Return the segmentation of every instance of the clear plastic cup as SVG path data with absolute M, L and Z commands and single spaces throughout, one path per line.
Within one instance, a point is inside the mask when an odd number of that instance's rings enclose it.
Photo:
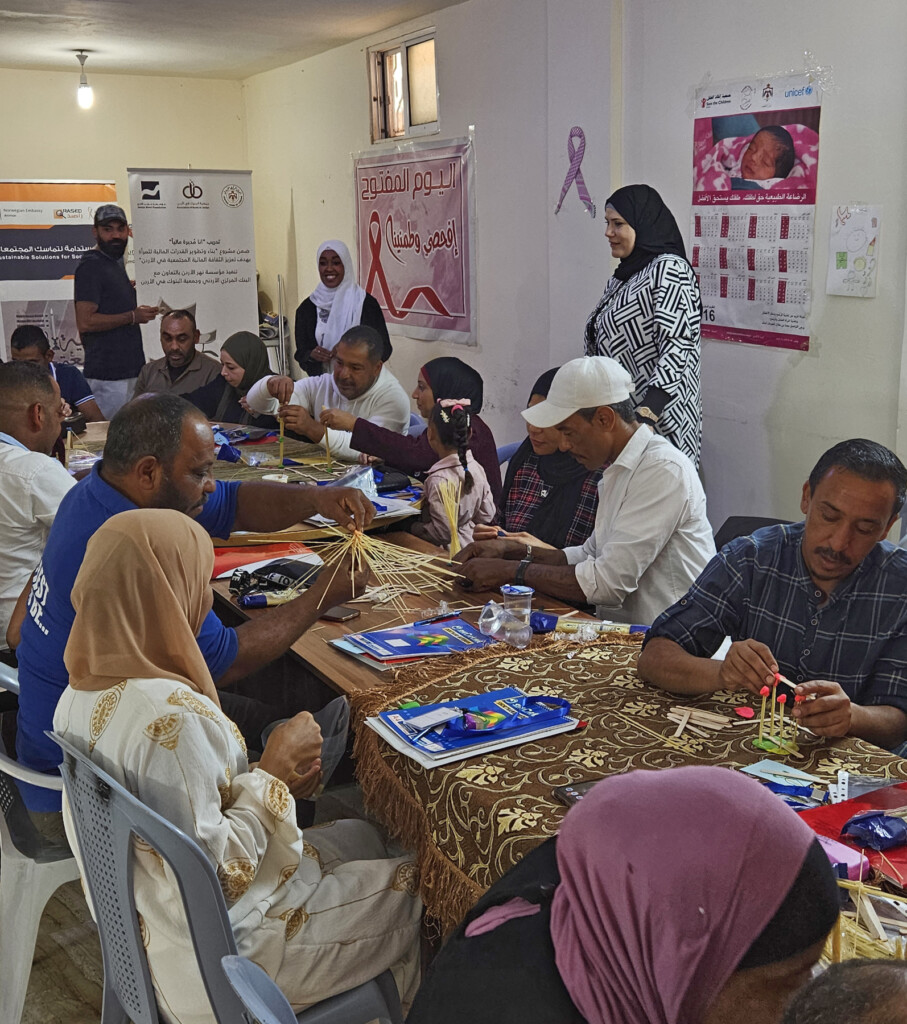
M 503 599 L 504 610 L 528 626 L 532 609 L 532 600 L 534 593 L 534 589 L 528 586 L 516 585 L 504 585 L 500 589 Z

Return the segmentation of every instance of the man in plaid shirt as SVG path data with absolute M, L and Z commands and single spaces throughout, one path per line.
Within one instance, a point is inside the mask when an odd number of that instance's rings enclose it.
M 818 736 L 854 735 L 889 749 L 907 740 L 907 553 L 884 540 L 903 506 L 907 489 L 907 470 L 894 453 L 875 442 L 855 438 L 836 445 L 822 456 L 802 489 L 801 507 L 806 522 L 768 527 L 729 543 L 712 559 L 686 595 L 654 621 L 638 663 L 639 675 L 665 691 L 694 694 L 724 689 L 747 689 L 756 695 L 779 671 L 793 682 L 802 700 L 791 713 Z M 727 635 L 733 640 L 724 662 L 710 660 Z

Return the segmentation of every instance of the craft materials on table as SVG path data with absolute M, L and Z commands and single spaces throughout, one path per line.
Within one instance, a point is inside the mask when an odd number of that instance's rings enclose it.
M 838 878 L 838 886 L 849 896 L 849 901 L 844 907 L 823 951 L 823 960 L 827 962 L 839 962 L 852 959 L 907 959 L 907 897 L 891 893 L 858 880 Z
M 753 745 L 762 750 L 775 753 L 785 753 L 795 755 L 800 751 L 796 743 L 797 721 L 790 715 L 785 727 L 784 711 L 790 697 L 793 703 L 799 703 L 803 699 L 794 693 L 793 684 L 780 673 L 776 673 L 771 687 L 763 686 L 759 693 L 762 699 L 759 734 Z M 770 706 L 768 729 L 766 732 L 766 703 Z
M 484 635 L 454 612 L 441 620 L 430 619 L 406 625 L 348 635 L 344 640 L 354 644 L 371 657 L 382 661 L 442 656 L 479 649 L 493 642 L 491 638 Z
M 441 765 L 568 731 L 576 727 L 577 721 L 569 716 L 570 704 L 563 698 L 549 695 L 531 696 L 516 688 L 508 688 L 432 705 L 385 711 L 366 719 L 366 724 L 400 752 L 425 767 Z

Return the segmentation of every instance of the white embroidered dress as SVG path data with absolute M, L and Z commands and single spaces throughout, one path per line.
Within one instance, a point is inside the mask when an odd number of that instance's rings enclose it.
M 262 770 L 250 770 L 241 736 L 235 725 L 209 699 L 170 679 L 134 679 L 103 691 L 64 690 L 54 718 L 54 727 L 120 783 L 199 842 L 214 864 L 225 896 L 239 952 L 258 963 L 276 981 L 296 1010 L 359 984 L 392 966 L 403 998 L 411 998 L 418 980 L 418 932 L 421 904 L 417 896 L 417 871 L 410 857 L 389 858 L 376 830 L 363 821 L 342 821 L 306 830 L 305 839 L 295 823 L 295 804 L 285 784 Z M 180 1024 L 210 1024 L 213 1020 L 185 925 L 175 878 L 154 850 L 139 842 L 135 844 L 135 890 L 143 937 L 160 1007 L 166 1020 Z M 75 850 L 74 831 L 67 819 L 67 833 Z

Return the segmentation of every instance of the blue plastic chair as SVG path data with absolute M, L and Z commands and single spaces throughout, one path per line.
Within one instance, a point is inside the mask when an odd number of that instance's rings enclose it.
M 217 1024 L 250 1024 L 249 1010 L 226 977 L 221 960 L 238 953 L 220 885 L 210 859 L 194 840 L 136 798 L 64 738 L 47 733 L 63 750 L 62 778 L 75 825 L 87 885 L 99 928 L 104 968 L 104 994 L 101 1024 L 159 1024 L 156 1000 L 141 939 L 133 890 L 132 834 L 137 835 L 153 847 L 169 865 L 177 879 L 201 977 Z M 387 970 L 381 977 L 317 1004 L 292 1018 L 301 1024 L 364 1024 L 377 1018 L 402 1024 L 402 1015 L 392 975 Z
M 427 428 L 426 421 L 419 415 L 415 413 L 411 413 L 409 422 L 408 435 L 413 437 L 417 437 L 424 433 Z
M 497 450 L 499 465 L 503 465 L 510 460 L 522 443 L 522 441 L 517 441 L 505 445 L 499 446 Z

